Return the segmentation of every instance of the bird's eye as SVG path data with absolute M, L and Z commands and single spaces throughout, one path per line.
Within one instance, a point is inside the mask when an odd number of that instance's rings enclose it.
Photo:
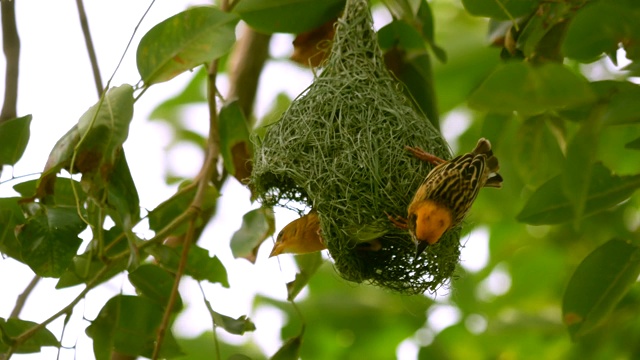
M 277 236 L 277 240 L 275 241 L 281 241 L 281 240 L 283 236 L 283 232 L 281 230 Z

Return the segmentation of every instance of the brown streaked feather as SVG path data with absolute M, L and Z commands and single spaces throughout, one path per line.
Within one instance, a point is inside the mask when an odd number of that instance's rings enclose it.
M 450 161 L 446 161 L 415 147 L 406 146 L 405 149 L 421 160 L 430 163 L 435 166 L 428 174 L 416 192 L 408 208 L 408 219 L 397 218 L 387 214 L 389 220 L 399 228 L 408 229 L 416 245 L 416 258 L 430 245 L 437 243 L 445 232 L 462 222 L 482 187 L 501 188 L 503 180 L 499 172 L 499 161 L 494 155 L 489 140 L 481 138 L 471 152 L 456 157 Z

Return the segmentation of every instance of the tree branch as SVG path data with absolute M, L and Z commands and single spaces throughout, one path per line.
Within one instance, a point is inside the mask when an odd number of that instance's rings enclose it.
M 10 315 L 10 318 L 18 318 L 20 313 L 24 307 L 26 301 L 33 290 L 41 278 L 40 276 L 36 275 L 34 277 L 21 294 L 17 297 L 15 305 Z
M 175 279 L 169 300 L 168 300 L 158 332 L 152 358 L 153 360 L 158 359 L 163 341 L 170 322 L 173 308 L 178 297 L 178 291 L 180 282 L 185 270 L 189 251 L 191 246 L 194 241 L 194 236 L 196 232 L 196 220 L 202 213 L 202 205 L 212 179 L 216 181 L 219 177 L 217 166 L 220 154 L 220 143 L 218 121 L 218 115 L 216 98 L 217 92 L 216 82 L 217 76 L 219 59 L 213 60 L 208 68 L 208 92 L 207 96 L 209 111 L 209 135 L 207 143 L 207 153 L 201 169 L 195 180 L 198 186 L 194 197 L 187 212 L 195 213 L 197 215 L 190 219 L 188 230 L 184 238 L 182 252 L 180 262 L 175 275 Z M 221 5 L 221 11 L 227 11 L 228 7 L 228 1 L 224 0 Z
M 102 83 L 101 76 L 94 47 L 89 28 L 87 17 L 84 6 L 82 0 L 76 0 L 77 8 L 78 8 L 79 18 L 85 41 L 92 68 L 92 70 L 96 87 L 98 93 L 98 97 L 101 97 L 104 90 L 104 87 Z
M 265 63 L 269 55 L 269 47 L 271 35 L 261 34 L 246 26 L 242 35 L 238 41 L 230 59 L 230 67 L 229 71 L 230 83 L 230 88 L 227 98 L 232 99 L 237 98 L 240 106 L 247 120 L 251 119 L 260 76 Z
M 59 317 L 72 311 L 76 304 L 86 296 L 86 294 L 101 282 L 102 278 L 111 268 L 115 262 L 106 265 L 96 273 L 94 277 L 90 281 L 86 283 L 86 287 L 66 306 L 50 317 L 42 322 L 32 327 L 24 332 L 14 339 L 11 345 L 5 354 L 5 358 L 8 360 L 18 347 L 34 335 L 40 330 L 46 327 L 50 323 Z
M 17 117 L 17 107 L 18 85 L 20 46 L 20 41 L 17 29 L 15 13 L 15 1 L 0 1 L 1 19 L 2 19 L 3 49 L 6 58 L 5 85 L 4 101 L 2 111 L 0 114 L 0 123 Z

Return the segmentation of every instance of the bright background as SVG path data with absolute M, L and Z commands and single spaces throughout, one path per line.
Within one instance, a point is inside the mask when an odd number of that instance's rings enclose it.
M 13 185 L 35 177 L 43 168 L 51 148 L 97 99 L 94 83 L 75 4 L 71 1 L 16 1 L 17 22 L 21 46 L 18 116 L 32 114 L 31 139 L 21 161 L 12 169 L 7 167 L 1 177 L 0 196 L 11 196 Z M 234 260 L 228 245 L 232 234 L 239 228 L 243 214 L 258 205 L 249 203 L 248 191 L 232 178 L 224 186 L 216 218 L 205 231 L 199 244 L 220 258 L 229 273 L 230 290 L 219 285 L 203 284 L 207 296 L 216 311 L 235 318 L 246 314 L 259 326 L 253 335 L 238 337 L 219 332 L 228 343 L 242 343 L 252 336 L 264 353 L 272 354 L 281 346 L 280 326 L 284 321 L 282 313 L 266 306 L 252 312 L 251 305 L 256 293 L 283 300 L 287 299 L 285 284 L 293 279 L 296 268 L 290 256 L 267 259 L 271 243 L 265 242 L 254 265 L 242 259 Z M 180 91 L 193 75 L 186 73 L 168 82 L 152 86 L 136 103 L 134 117 L 125 149 L 134 180 L 137 184 L 142 208 L 151 210 L 176 191 L 176 186 L 167 186 L 163 179 L 169 167 L 174 174 L 190 177 L 197 173 L 203 159 L 199 149 L 181 144 L 165 152 L 171 136 L 163 124 L 148 121 L 148 115 L 157 104 Z M 116 66 L 135 26 L 148 6 L 148 1 L 86 1 L 85 6 L 103 80 L 105 84 Z M 283 91 L 293 98 L 311 83 L 311 72 L 284 60 L 292 50 L 292 35 L 274 35 L 270 54 L 276 59 L 267 62 L 257 95 L 256 114 L 259 119 L 270 106 L 275 94 Z M 122 275 L 93 290 L 78 306 L 62 340 L 64 347 L 76 347 L 61 350 L 61 359 L 88 359 L 93 357 L 91 341 L 83 332 L 88 323 L 80 317 L 93 320 L 105 302 L 115 294 L 135 292 Z M 135 50 L 140 39 L 152 26 L 192 5 L 210 3 L 206 1 L 158 1 L 143 21 L 111 85 L 134 84 L 140 79 L 135 64 Z M 56 279 L 42 279 L 30 297 L 21 315 L 23 319 L 40 322 L 66 305 L 82 288 L 76 287 L 55 291 Z M 212 326 L 196 282 L 184 277 L 180 290 L 187 305 L 174 326 L 176 336 L 195 337 Z M 0 260 L 0 317 L 8 317 L 17 297 L 32 278 L 33 272 L 23 264 L 6 257 Z M 486 265 L 488 254 L 488 231 L 481 227 L 463 239 L 462 266 L 469 271 L 479 271 Z M 440 305 L 431 307 L 429 321 L 431 336 L 460 319 L 456 308 L 448 305 L 448 295 L 445 291 L 436 298 Z M 464 113 L 452 112 L 442 123 L 443 133 L 455 149 L 455 138 L 467 127 L 469 122 Z M 207 134 L 207 110 L 203 104 L 186 109 L 185 117 L 190 127 L 202 134 Z M 509 289 L 510 281 L 507 272 L 494 271 L 487 284 L 488 291 L 497 295 Z M 408 340 L 399 345 L 398 356 L 402 359 L 414 359 L 418 349 L 414 340 Z M 288 210 L 276 209 L 276 232 L 298 216 Z M 46 347 L 41 354 L 14 355 L 14 359 L 54 359 L 58 350 Z M 63 323 L 61 317 L 48 327 L 60 337 Z M 388 23 L 388 12 L 374 12 L 376 23 Z M 4 83 L 4 57 L 0 57 L 0 83 Z M 220 77 L 219 84 L 222 94 L 226 93 L 226 77 Z M 138 227 L 139 232 L 148 238 L 152 235 Z M 481 318 L 473 327 L 486 326 Z M 354 287 L 341 279 L 341 286 Z
M 636 285 L 603 327 L 580 344 L 572 343 L 562 319 L 561 304 L 568 280 L 585 257 L 611 237 L 612 223 L 622 223 L 628 231 L 639 231 L 640 200 L 637 195 L 620 206 L 589 218 L 578 232 L 571 224 L 531 226 L 516 222 L 515 217 L 540 183 L 562 172 L 565 159 L 547 125 L 552 120 L 521 117 L 500 120 L 464 107 L 468 96 L 499 64 L 499 49 L 487 46 L 487 20 L 470 16 L 457 0 L 434 0 L 429 2 L 436 16 L 436 43 L 444 47 L 450 59 L 445 65 L 433 60 L 435 85 L 442 117 L 441 130 L 455 153 L 470 148 L 480 135 L 490 138 L 501 161 L 504 189 L 480 193 L 466 224 L 460 265 L 451 289 L 427 296 L 436 301 L 428 306 L 426 324 L 423 313 L 410 313 L 411 305 L 424 297 L 402 297 L 379 289 L 344 281 L 326 264 L 297 299 L 308 320 L 304 351 L 317 346 L 354 350 L 398 343 L 388 338 L 408 336 L 395 350 L 399 359 L 416 359 L 419 348 L 422 355 L 431 359 L 438 350 L 452 358 L 542 358 L 599 354 L 601 358 L 623 358 L 630 344 L 638 344 L 637 306 L 640 293 Z M 55 142 L 98 100 L 74 2 L 16 1 L 18 27 L 22 45 L 18 116 L 32 114 L 31 140 L 22 159 L 14 169 L 6 168 L 0 179 L 0 196 L 11 196 L 14 184 L 38 177 Z M 267 259 L 272 244 L 267 240 L 260 250 L 256 264 L 234 259 L 229 248 L 230 237 L 240 226 L 242 215 L 252 208 L 247 190 L 232 178 L 224 186 L 214 222 L 204 231 L 199 244 L 221 260 L 229 273 L 230 289 L 203 282 L 204 292 L 215 311 L 235 318 L 247 314 L 257 326 L 256 332 L 240 337 L 218 331 L 225 343 L 257 345 L 263 354 L 272 354 L 282 345 L 281 328 L 292 334 L 299 322 L 287 302 L 279 309 L 264 298 L 286 301 L 286 286 L 297 270 L 290 255 Z M 151 210 L 177 190 L 163 182 L 168 173 L 191 179 L 203 161 L 201 148 L 184 144 L 170 147 L 173 135 L 165 123 L 148 121 L 152 108 L 181 91 L 194 75 L 186 73 L 168 82 L 152 86 L 135 105 L 135 112 L 125 150 L 143 209 Z M 85 4 L 104 82 L 110 77 L 135 27 L 148 5 L 148 1 L 89 1 Z M 271 56 L 261 76 L 255 115 L 260 119 L 272 105 L 275 95 L 283 91 L 293 98 L 312 82 L 311 72 L 286 60 L 292 49 L 292 35 L 274 35 L 271 44 Z M 108 299 L 118 293 L 132 294 L 134 290 L 123 275 L 93 290 L 76 308 L 63 337 L 62 359 L 92 359 L 92 341 L 83 332 Z M 630 125 L 603 128 L 597 158 L 619 174 L 640 174 L 637 151 L 625 149 L 624 144 L 640 136 L 640 128 Z M 139 77 L 135 64 L 135 50 L 141 37 L 154 25 L 192 5 L 210 3 L 206 1 L 157 1 L 141 25 L 112 85 L 138 83 Z M 177 337 L 195 338 L 212 327 L 197 284 L 185 277 L 180 288 L 186 307 L 173 328 Z M 30 297 L 20 318 L 40 322 L 62 308 L 81 291 L 80 287 L 55 291 L 55 281 L 43 279 Z M 8 258 L 0 260 L 0 317 L 8 317 L 17 297 L 34 275 L 27 266 Z M 565 58 L 567 66 L 581 72 L 590 81 L 605 79 L 628 80 L 619 69 L 628 64 L 620 50 L 617 69 L 605 58 L 587 65 Z M 207 108 L 201 104 L 187 107 L 182 114 L 189 129 L 206 135 Z M 298 215 L 276 208 L 276 232 Z M 55 359 L 58 350 L 47 347 L 40 355 L 14 355 L 16 359 Z M 580 123 L 564 121 L 565 140 L 573 140 Z M 390 21 L 386 9 L 373 12 L 377 27 Z M 533 131 L 546 145 L 533 155 L 528 145 L 537 145 L 529 135 Z M 64 322 L 61 318 L 48 327 L 60 338 Z M 337 320 L 358 321 L 359 327 L 336 327 Z M 153 236 L 142 223 L 136 230 L 144 239 Z M 227 79 L 220 75 L 218 85 L 222 94 L 227 93 Z M 336 310 L 328 299 L 347 305 Z M 321 280 L 325 291 L 316 291 Z M 4 69 L 4 57 L 0 57 L 0 69 Z M 255 298 L 263 298 L 254 309 Z

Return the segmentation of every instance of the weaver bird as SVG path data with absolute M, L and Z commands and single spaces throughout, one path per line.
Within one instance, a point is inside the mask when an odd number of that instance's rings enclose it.
M 503 179 L 498 173 L 499 169 L 498 159 L 493 155 L 490 142 L 482 137 L 472 152 L 461 155 L 449 161 L 443 160 L 416 147 L 404 147 L 419 159 L 436 165 L 429 173 L 418 189 L 408 208 L 408 219 L 387 216 L 398 227 L 408 229 L 416 246 L 416 258 L 430 245 L 435 244 L 446 231 L 462 222 L 481 188 L 486 187 L 501 188 Z
M 320 233 L 320 223 L 318 214 L 314 209 L 307 214 L 289 223 L 282 229 L 278 235 L 272 251 L 268 257 L 276 256 L 284 253 L 299 254 L 310 253 L 326 249 L 326 245 Z M 378 251 L 383 247 L 379 240 L 375 239 L 371 241 L 358 243 L 355 250 L 362 251 Z
M 318 215 L 316 211 L 312 210 L 309 213 L 289 223 L 279 232 L 273 249 L 269 257 L 271 257 L 286 253 L 300 254 L 309 253 L 326 249 L 324 241 L 320 235 L 320 224 Z

